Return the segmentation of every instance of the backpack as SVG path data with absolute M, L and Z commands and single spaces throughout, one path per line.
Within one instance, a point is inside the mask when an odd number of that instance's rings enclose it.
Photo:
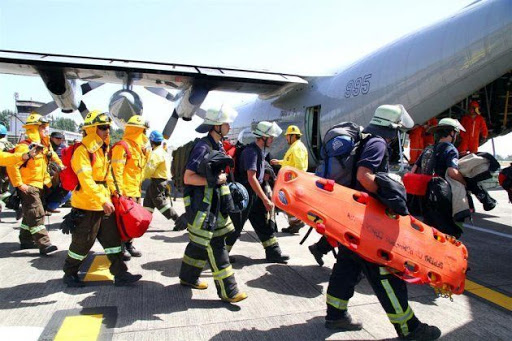
M 323 178 L 330 179 L 341 185 L 350 187 L 354 185 L 355 181 L 355 165 L 359 157 L 364 145 L 372 135 L 362 133 L 362 127 L 352 122 L 342 122 L 329 129 L 326 133 L 322 143 L 320 154 L 321 160 L 315 171 L 315 175 Z
M 428 175 L 434 175 L 435 173 L 435 167 L 436 163 L 435 156 L 435 145 L 428 145 L 424 150 L 422 155 L 421 166 L 420 165 L 421 170 L 421 174 Z
M 184 180 L 184 175 L 188 161 L 190 155 L 195 146 L 202 138 L 197 138 L 192 141 L 190 141 L 184 145 L 181 146 L 172 152 L 171 174 L 173 182 L 176 188 L 179 192 L 183 192 L 185 187 Z
M 77 176 L 73 170 L 71 164 L 71 160 L 74 152 L 82 143 L 78 142 L 71 146 L 62 149 L 61 154 L 62 155 L 61 160 L 63 164 L 66 168 L 60 172 L 60 178 L 61 186 L 64 190 L 69 191 L 75 190 L 75 188 L 79 188 L 79 181 Z M 91 167 L 95 161 L 95 155 L 89 152 Z
M 248 183 L 247 174 L 246 172 L 241 172 L 241 167 L 237 167 L 237 163 L 240 159 L 242 152 L 248 147 L 252 145 L 250 144 L 243 144 L 239 142 L 235 145 L 235 151 L 233 155 L 234 163 L 233 169 L 231 170 L 234 177 L 234 181 L 239 183 L 246 184 Z M 258 157 L 257 161 L 259 165 L 262 161 L 260 153 L 257 153 Z M 258 173 L 257 172 L 256 177 L 258 178 L 260 174 Z M 265 168 L 264 166 L 263 171 Z

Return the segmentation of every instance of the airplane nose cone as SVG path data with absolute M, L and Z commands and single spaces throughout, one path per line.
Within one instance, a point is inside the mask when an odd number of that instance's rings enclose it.
M 134 115 L 142 115 L 143 107 L 142 101 L 138 95 L 134 92 L 130 90 L 120 90 L 113 94 L 110 100 L 109 107 L 109 111 L 114 121 L 119 128 L 124 128 L 126 122 Z

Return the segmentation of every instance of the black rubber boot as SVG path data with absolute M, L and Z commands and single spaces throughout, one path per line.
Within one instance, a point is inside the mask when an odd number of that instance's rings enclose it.
M 49 245 L 49 246 L 44 247 L 40 249 L 40 255 L 45 256 L 46 256 L 55 251 L 58 249 L 57 246 L 53 245 Z
M 136 282 L 142 278 L 142 275 L 135 275 L 128 272 L 125 272 L 121 274 L 114 277 L 114 285 L 117 286 L 124 286 L 129 285 Z
M 20 250 L 31 249 L 38 249 L 38 246 L 33 242 L 23 242 L 21 243 L 20 244 Z
M 130 261 L 131 259 L 131 255 L 128 251 L 124 243 L 122 243 L 122 251 L 123 261 Z
M 142 255 L 140 251 L 139 251 L 134 247 L 132 242 L 125 242 L 126 250 L 127 250 L 131 256 L 136 257 L 141 257 Z
M 266 248 L 265 249 L 266 257 L 266 261 L 270 263 L 279 263 L 286 264 L 288 261 L 290 257 L 288 255 L 282 254 L 280 247 L 278 245 L 274 245 Z
M 430 340 L 434 340 L 438 339 L 441 335 L 441 331 L 438 327 L 429 325 L 424 323 L 420 323 L 417 328 L 412 332 L 405 336 L 400 336 L 400 339 L 407 340 L 418 340 L 423 341 Z
M 63 280 L 63 281 L 67 286 L 68 287 L 84 287 L 85 285 L 80 279 L 78 275 L 76 274 L 72 274 L 74 275 L 64 275 Z
M 308 247 L 308 248 L 311 253 L 314 257 L 319 266 L 323 266 L 324 264 L 323 258 L 323 254 L 318 248 L 316 244 L 313 244 Z
M 326 320 L 325 322 L 325 326 L 327 329 L 344 330 L 361 330 L 363 327 L 362 323 L 352 318 L 352 317 L 347 311 L 340 319 L 332 320 Z

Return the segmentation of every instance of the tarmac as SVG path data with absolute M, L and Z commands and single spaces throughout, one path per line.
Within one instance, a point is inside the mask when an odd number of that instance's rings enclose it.
M 172 232 L 173 225 L 157 212 L 147 233 L 133 243 L 144 255 L 128 262 L 129 272 L 143 274 L 142 280 L 131 287 L 114 287 L 110 281 L 102 248 L 97 242 L 81 270 L 88 283 L 85 288 L 67 288 L 62 281 L 62 268 L 71 236 L 62 234 L 59 228 L 62 218 L 70 209 L 62 209 L 61 213 L 50 216 L 47 224 L 52 241 L 60 249 L 49 257 L 40 257 L 37 250 L 19 250 L 18 236 L 20 221 L 16 222 L 13 211 L 1 212 L 0 246 L 0 340 L 280 340 L 377 340 L 396 339 L 396 334 L 367 281 L 363 279 L 349 303 L 349 312 L 364 324 L 363 330 L 354 332 L 333 332 L 323 327 L 326 308 L 325 295 L 334 257 L 327 254 L 324 267 L 318 266 L 306 247 L 319 239 L 313 232 L 303 245 L 298 244 L 307 231 L 305 227 L 296 235 L 277 233 L 281 248 L 292 258 L 288 264 L 270 264 L 265 262 L 263 249 L 249 223 L 231 253 L 237 259 L 233 266 L 239 287 L 248 294 L 249 298 L 236 304 L 223 303 L 217 296 L 210 269 L 206 269 L 201 277 L 209 283 L 207 291 L 192 290 L 179 284 L 178 273 L 188 238 L 186 231 Z M 468 223 L 461 239 L 469 251 L 469 268 L 465 293 L 448 299 L 435 296 L 434 291 L 426 285 L 409 285 L 410 306 L 421 321 L 438 326 L 443 332 L 442 340 L 510 340 L 512 333 L 512 206 L 503 190 L 492 190 L 491 195 L 498 200 L 497 208 L 485 213 L 478 202 L 473 222 Z M 285 216 L 279 213 L 277 221 L 279 229 L 288 226 Z M 182 200 L 172 203 L 179 213 L 184 211 Z

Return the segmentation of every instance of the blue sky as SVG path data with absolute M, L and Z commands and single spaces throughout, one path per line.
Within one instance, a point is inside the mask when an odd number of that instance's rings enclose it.
M 454 14 L 474 0 L 435 0 L 423 1 L 389 0 L 346 1 L 236 0 L 202 1 L 193 0 L 171 1 L 156 0 L 136 1 L 102 1 L 90 0 L 86 2 L 66 0 L 43 1 L 1 0 L 0 5 L 0 49 L 131 59 L 278 71 L 306 75 L 329 74 L 398 38 Z M 14 107 L 13 92 L 19 92 L 20 98 L 44 101 L 51 100 L 41 80 L 35 77 L 0 75 L 0 109 L 10 109 Z M 135 87 L 144 102 L 144 111 L 154 127 L 162 127 L 172 111 L 172 104 L 142 89 Z M 109 97 L 118 89 L 120 85 L 105 85 L 85 96 L 84 100 L 89 107 L 107 110 Z M 206 108 L 224 103 L 233 105 L 242 100 L 251 100 L 251 96 L 211 93 L 202 108 Z M 196 119 L 188 124 L 180 121 L 175 138 L 180 141 L 188 137 L 200 120 Z M 79 120 L 79 114 L 69 116 Z

